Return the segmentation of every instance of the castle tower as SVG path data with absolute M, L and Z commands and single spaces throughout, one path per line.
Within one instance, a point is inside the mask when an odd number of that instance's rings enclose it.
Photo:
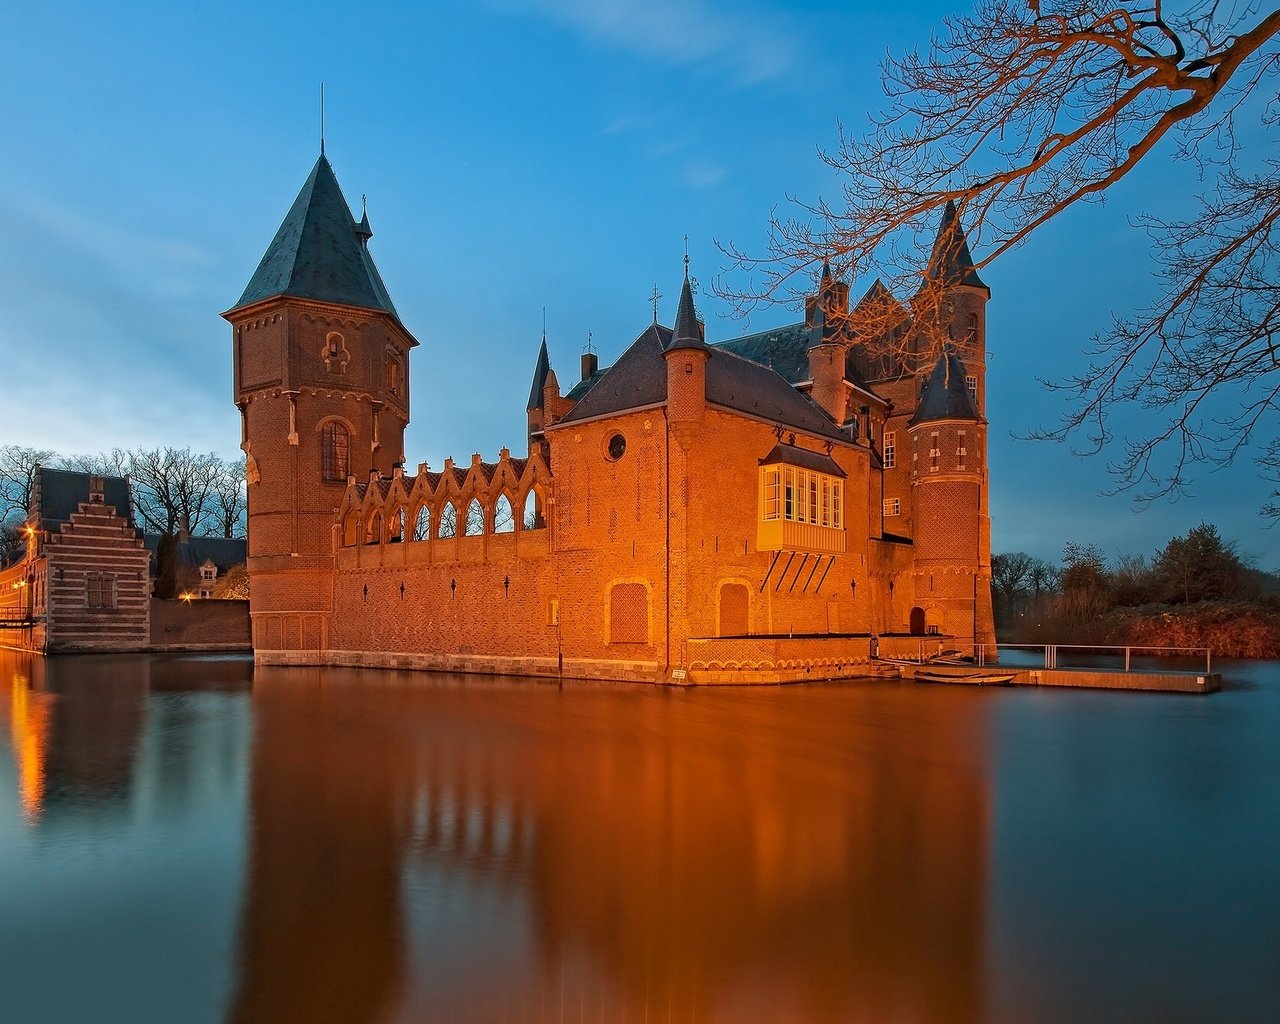
M 847 417 L 846 361 L 852 339 L 848 330 L 848 284 L 834 280 L 829 263 L 824 261 L 818 294 L 806 298 L 806 317 L 812 342 L 807 352 L 809 375 L 812 382 L 811 399 L 830 414 L 836 424 L 843 424 Z
M 327 648 L 329 610 L 332 604 L 333 522 L 349 477 L 366 478 L 374 471 L 388 477 L 403 458 L 403 434 L 409 419 L 408 357 L 417 342 L 402 324 L 367 248 L 372 233 L 366 213 L 357 224 L 322 152 L 238 302 L 223 315 L 233 327 L 235 401 L 241 412 L 248 481 L 248 555 L 255 650 L 311 650 Z
M 668 415 L 672 430 L 680 446 L 686 451 L 690 450 L 701 426 L 706 406 L 706 365 L 710 352 L 704 341 L 702 327 L 696 316 L 686 259 L 686 269 L 672 339 L 663 353 L 667 370 L 667 395 Z
M 995 644 L 994 623 L 990 592 L 990 528 L 985 401 L 986 332 L 985 311 L 990 291 L 977 274 L 954 203 L 947 203 L 922 288 L 936 308 L 936 326 L 945 341 L 908 426 L 912 454 L 911 475 L 914 520 L 916 606 L 924 612 L 927 623 L 966 642 Z

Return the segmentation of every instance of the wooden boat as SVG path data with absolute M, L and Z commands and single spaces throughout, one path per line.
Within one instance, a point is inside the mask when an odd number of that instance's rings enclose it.
M 917 667 L 912 675 L 916 681 L 938 683 L 959 683 L 973 685 L 1009 685 L 1016 678 L 1017 672 L 996 667 L 980 667 L 971 665 L 925 664 Z

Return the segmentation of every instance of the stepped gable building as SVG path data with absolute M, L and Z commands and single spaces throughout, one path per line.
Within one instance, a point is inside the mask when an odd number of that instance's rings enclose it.
M 825 269 L 802 322 L 740 338 L 710 343 L 694 304 L 686 266 L 673 328 L 652 320 L 607 368 L 584 354 L 580 379 L 564 389 L 541 342 L 527 404 L 527 453 L 405 467 L 404 432 L 410 415 L 408 361 L 418 342 L 402 323 L 369 253 L 369 218 L 356 222 L 322 153 L 240 299 L 224 316 L 233 328 L 236 398 L 248 468 L 248 550 L 254 647 L 262 663 L 370 665 L 699 683 L 773 681 L 859 675 L 872 650 L 918 652 L 922 635 L 963 651 L 992 641 L 985 395 L 985 306 L 990 294 L 975 269 L 953 206 L 945 213 L 924 284 L 946 292 L 937 317 L 916 316 L 877 281 L 851 310 L 848 286 Z M 921 353 L 942 349 L 942 356 L 918 372 Z
M 149 572 L 150 555 L 133 520 L 128 479 L 37 467 L 25 527 L 27 549 L 23 559 L 0 574 L 0 617 L 8 622 L 0 640 L 2 644 L 49 653 L 79 651 L 124 651 L 144 649 L 150 641 Z

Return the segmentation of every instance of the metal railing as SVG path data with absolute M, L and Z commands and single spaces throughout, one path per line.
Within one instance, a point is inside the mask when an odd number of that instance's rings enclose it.
M 1059 660 L 1060 652 L 1069 652 L 1123 656 L 1123 671 L 1130 673 L 1134 654 L 1161 658 L 1182 657 L 1204 658 L 1205 674 L 1212 672 L 1212 649 L 1207 647 L 1160 647 L 1140 645 L 1020 644 L 977 644 L 976 648 L 977 662 L 980 666 L 987 664 L 991 653 L 995 653 L 997 662 L 1000 650 L 1043 651 L 1043 669 L 1056 669 L 1060 667 Z

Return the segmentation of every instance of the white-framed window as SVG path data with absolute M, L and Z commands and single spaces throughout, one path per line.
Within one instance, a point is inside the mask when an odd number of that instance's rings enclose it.
M 887 498 L 883 502 L 883 515 L 886 517 L 896 516 L 900 515 L 901 509 L 900 498 Z
M 975 375 L 966 375 L 966 386 L 971 400 L 976 406 L 977 402 L 977 379 Z
M 896 463 L 896 432 L 887 431 L 884 433 L 883 448 L 883 464 L 886 469 L 895 467 Z
M 761 468 L 761 516 L 764 521 L 784 520 L 843 530 L 843 480 L 831 475 L 787 465 L 770 465 Z

